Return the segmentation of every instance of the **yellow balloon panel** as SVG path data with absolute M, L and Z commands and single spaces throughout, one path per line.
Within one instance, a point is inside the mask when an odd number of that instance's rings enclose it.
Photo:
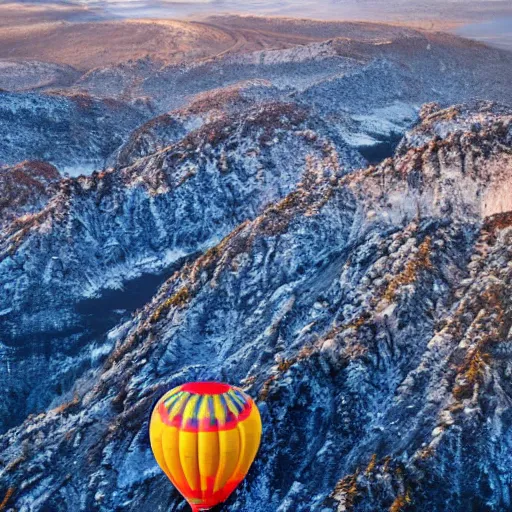
M 240 456 L 240 437 L 239 428 L 230 430 L 218 432 L 220 453 L 219 454 L 219 463 L 217 476 L 214 490 L 218 491 L 224 487 L 229 479 L 235 472 Z

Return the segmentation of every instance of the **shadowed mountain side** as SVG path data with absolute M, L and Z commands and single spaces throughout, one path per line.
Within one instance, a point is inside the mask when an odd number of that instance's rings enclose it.
M 134 106 L 118 100 L 96 98 L 84 93 L 56 94 L 16 93 L 0 92 L 0 129 L 3 135 L 0 141 L 0 164 L 15 164 L 23 160 L 42 160 L 56 166 L 62 172 L 73 174 L 89 173 L 104 166 L 108 158 L 126 139 L 131 132 L 149 117 L 150 111 L 145 104 Z

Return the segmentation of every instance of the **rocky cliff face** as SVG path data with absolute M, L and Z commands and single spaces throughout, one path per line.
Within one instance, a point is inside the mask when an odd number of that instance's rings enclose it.
M 241 385 L 257 398 L 265 428 L 261 452 L 245 484 L 234 494 L 224 509 L 243 511 L 414 510 L 507 510 L 510 506 L 510 361 L 510 240 L 512 221 L 507 200 L 511 171 L 512 111 L 490 103 L 439 109 L 431 105 L 422 110 L 422 123 L 405 137 L 395 158 L 347 175 L 331 152 L 324 150 L 309 162 L 281 199 L 274 196 L 258 215 L 257 207 L 220 242 L 183 264 L 134 315 L 109 333 L 112 350 L 98 358 L 69 394 L 70 399 L 39 415 L 33 415 L 0 438 L 4 467 L 0 474 L 6 510 L 184 510 L 184 505 L 151 458 L 146 424 L 153 404 L 166 389 L 185 380 L 215 378 Z M 147 169 L 161 169 L 159 173 L 128 167 L 100 180 L 122 180 L 127 189 L 139 187 L 159 197 L 181 173 L 165 174 L 165 162 L 178 153 L 176 148 L 145 161 Z M 66 219 L 90 193 L 98 200 L 100 177 L 68 183 Z M 57 240 L 58 223 L 31 226 L 13 253 L 21 254 L 44 236 Z M 191 180 L 210 180 L 208 170 L 201 170 Z M 210 190 L 223 190 L 220 181 Z M 213 152 L 219 141 L 210 141 Z M 91 212 L 79 218 L 93 219 Z

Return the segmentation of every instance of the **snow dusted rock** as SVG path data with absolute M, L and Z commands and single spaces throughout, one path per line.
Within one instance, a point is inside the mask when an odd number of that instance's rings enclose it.
M 17 219 L 4 229 L 0 245 L 0 310 L 10 308 L 2 323 L 2 337 L 5 343 L 16 348 L 20 361 L 14 373 L 2 377 L 15 396 L 19 413 L 1 417 L 10 426 L 24 417 L 23 403 L 29 411 L 41 410 L 54 397 L 68 389 L 74 377 L 91 363 L 90 346 L 103 339 L 108 330 L 151 297 L 160 283 L 186 259 L 213 246 L 243 221 L 256 217 L 266 206 L 291 192 L 305 177 L 315 173 L 322 178 L 340 176 L 362 165 L 363 159 L 343 144 L 328 137 L 328 128 L 320 120 L 309 117 L 308 111 L 292 104 L 270 103 L 234 114 L 215 117 L 174 144 L 127 167 L 59 182 L 59 190 L 45 208 L 38 212 Z M 45 390 L 26 391 L 35 382 L 45 382 Z M 10 406 L 10 398 L 4 397 L 0 404 L 7 411 Z M 53 355 L 47 364 L 46 350 Z
M 43 162 L 33 161 L 25 161 L 13 167 L 6 167 L 0 168 L 0 226 L 4 226 L 16 218 L 29 213 L 33 213 L 42 209 L 57 190 L 57 183 L 61 177 L 57 169 L 51 165 Z
M 204 92 L 191 97 L 185 107 L 153 118 L 133 132 L 125 144 L 118 149 L 115 154 L 111 156 L 111 165 L 117 167 L 125 167 L 142 157 L 153 154 L 175 143 L 181 139 L 188 133 L 199 128 L 205 123 L 223 119 L 228 115 L 232 117 L 245 111 L 255 108 L 255 105 L 267 103 L 282 96 L 268 82 L 260 80 L 253 80 L 238 83 L 222 88 Z
M 0 437 L 1 459 L 5 462 L 0 477 L 7 507 L 25 511 L 185 510 L 183 503 L 151 457 L 146 426 L 152 406 L 165 390 L 188 379 L 223 379 L 242 386 L 257 399 L 264 425 L 263 445 L 247 480 L 220 510 L 272 512 L 305 511 L 506 510 L 511 507 L 508 488 L 511 475 L 512 417 L 510 413 L 510 305 L 512 266 L 512 216 L 496 202 L 489 213 L 489 190 L 501 182 L 506 190 L 511 170 L 510 111 L 500 110 L 488 115 L 483 111 L 455 108 L 446 137 L 402 148 L 400 154 L 376 167 L 349 174 L 337 173 L 331 158 L 311 161 L 295 189 L 231 231 L 221 242 L 183 265 L 132 318 L 112 332 L 113 351 L 77 382 L 69 401 L 29 419 Z M 467 116 L 482 119 L 479 129 L 465 130 Z M 31 238 L 41 236 L 35 228 L 16 251 L 28 250 Z M 143 185 L 156 192 L 169 184 L 158 180 Z M 119 172 L 128 188 L 133 170 Z
M 26 159 L 46 161 L 57 167 L 62 172 L 74 175 L 87 174 L 96 169 L 101 169 L 112 152 L 120 146 L 128 136 L 130 132 L 148 118 L 148 111 L 137 109 L 117 100 L 98 99 L 86 94 L 64 94 L 14 93 L 0 92 L 0 128 L 2 135 L 0 142 L 0 164 L 15 164 Z
M 433 103 L 424 105 L 420 111 L 421 123 L 405 135 L 397 149 L 399 153 L 408 151 L 409 147 L 421 147 L 429 142 L 447 138 L 450 134 L 460 132 L 478 132 L 486 129 L 492 132 L 502 125 L 504 130 L 508 129 L 510 107 L 487 101 L 477 101 L 469 104 L 453 105 L 447 108 L 441 108 L 439 104 Z

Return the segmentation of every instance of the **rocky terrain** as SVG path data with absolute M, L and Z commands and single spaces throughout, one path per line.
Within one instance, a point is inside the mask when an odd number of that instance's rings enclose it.
M 246 482 L 220 510 L 271 512 L 303 511 L 502 511 L 510 509 L 510 328 L 512 116 L 510 86 L 512 54 L 451 36 L 373 24 L 253 20 L 223 17 L 203 22 L 217 34 L 230 34 L 233 45 L 222 51 L 169 63 L 150 56 L 87 70 L 58 63 L 3 60 L 8 91 L 0 92 L 0 361 L 0 512 L 186 510 L 185 504 L 157 467 L 149 447 L 147 423 L 153 404 L 168 389 L 187 380 L 216 379 L 244 387 L 257 401 L 265 428 L 261 451 Z
M 118 148 L 131 132 L 148 117 L 150 111 L 142 106 L 138 108 L 114 99 L 99 99 L 86 94 L 40 94 L 32 92 L 20 93 L 0 92 L 0 128 L 2 135 L 0 142 L 0 164 L 16 164 L 23 160 L 39 160 L 51 163 L 63 173 L 78 174 L 89 173 L 96 169 L 102 169 L 111 153 Z
M 26 161 L 14 166 L 0 168 L 0 226 L 8 225 L 19 217 L 25 214 L 35 213 L 44 207 L 52 196 L 56 193 L 61 176 L 56 168 L 44 162 L 32 161 Z
M 123 299 L 107 296 L 110 290 L 123 290 L 126 283 L 147 274 L 168 273 L 176 263 L 216 243 L 246 219 L 255 217 L 267 205 L 289 193 L 316 162 L 332 161 L 340 174 L 361 166 L 364 160 L 338 140 L 329 138 L 329 129 L 321 121 L 308 116 L 308 112 L 289 104 L 271 103 L 236 114 L 213 119 L 164 149 L 137 160 L 130 166 L 86 177 L 61 181 L 57 192 L 45 208 L 33 214 L 20 217 L 4 229 L 0 247 L 2 272 L 0 280 L 4 293 L 0 301 L 0 310 L 4 312 L 3 341 L 24 356 L 24 362 L 16 365 L 15 373 L 24 372 L 28 377 L 20 379 L 10 374 L 3 375 L 13 389 L 23 388 L 16 397 L 20 414 L 7 417 L 7 424 L 23 417 L 25 402 L 31 410 L 44 406 L 69 379 L 70 367 L 81 367 L 84 363 L 75 351 L 85 345 L 86 359 L 90 356 L 90 343 L 124 315 Z M 56 356 L 62 352 L 74 358 L 74 363 L 63 363 L 59 357 L 53 358 L 55 365 L 47 380 L 46 349 Z M 44 378 L 49 389 L 26 392 L 32 382 L 30 372 L 39 383 Z M 5 399 L 2 408 L 10 409 L 11 400 Z M 157 286 L 153 283 L 146 291 L 150 296 Z M 145 286 L 142 278 L 137 287 Z
M 228 510 L 447 510 L 506 510 L 510 505 L 507 482 L 510 477 L 508 442 L 510 432 L 508 363 L 510 272 L 509 237 L 511 230 L 509 190 L 512 146 L 512 110 L 489 104 L 437 109 L 434 105 L 424 109 L 422 123 L 403 141 L 396 156 L 377 166 L 345 175 L 333 157 L 312 162 L 293 191 L 237 227 L 219 243 L 182 266 L 133 317 L 110 333 L 111 350 L 73 387 L 69 400 L 39 415 L 33 415 L 1 438 L 7 506 L 22 510 L 182 510 L 181 503 L 151 458 L 147 435 L 147 421 L 151 406 L 164 390 L 184 380 L 214 378 L 243 385 L 258 401 L 265 427 L 262 449 L 247 483 L 231 499 Z

